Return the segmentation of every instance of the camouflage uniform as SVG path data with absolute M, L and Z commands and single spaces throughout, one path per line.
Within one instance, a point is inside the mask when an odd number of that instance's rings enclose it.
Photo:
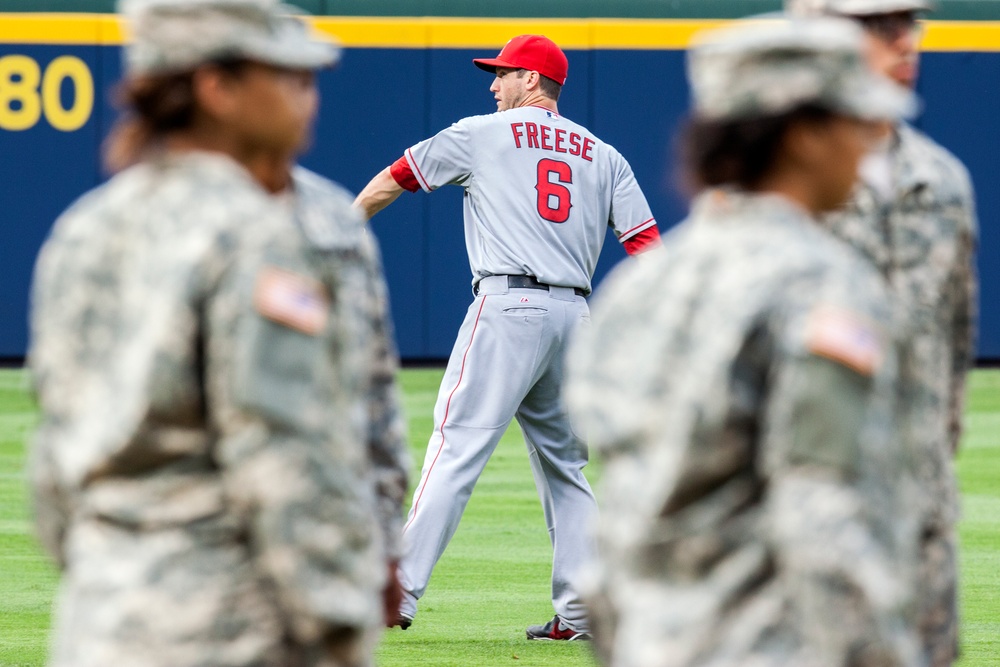
M 919 666 L 919 646 L 910 619 L 916 524 L 908 507 L 905 450 L 895 430 L 897 359 L 888 293 L 875 268 L 796 206 L 781 196 L 720 189 L 701 194 L 689 219 L 665 237 L 662 254 L 617 271 L 602 286 L 593 307 L 593 324 L 572 349 L 567 404 L 602 460 L 601 511 L 596 529 L 599 557 L 589 574 L 591 620 L 598 651 L 605 663 L 617 667 L 773 667 Z M 854 76 L 865 77 L 856 30 L 834 40 L 838 24 L 819 22 L 801 29 L 785 26 L 741 27 L 695 49 L 689 61 L 697 116 L 724 119 L 774 115 L 804 103 L 824 104 L 851 113 L 889 113 L 890 88 L 866 97 Z M 759 83 L 782 80 L 780 92 Z
M 293 221 L 240 168 L 225 157 L 194 153 L 157 159 L 124 172 L 73 206 L 58 222 L 39 259 L 34 288 L 32 367 L 43 416 L 31 458 L 39 531 L 47 548 L 65 567 L 55 622 L 52 664 L 79 667 L 117 665 L 369 665 L 382 613 L 380 591 L 386 577 L 366 454 L 358 436 L 357 349 L 343 344 L 353 336 L 336 304 L 331 308 L 304 235 L 287 233 Z
M 904 426 L 911 444 L 922 501 L 922 588 L 921 630 L 933 665 L 949 665 L 957 654 L 957 585 L 956 526 L 958 515 L 958 494 L 952 459 L 960 439 L 966 377 L 974 351 L 976 291 L 974 256 L 977 235 L 971 184 L 965 168 L 950 153 L 908 125 L 899 125 L 889 152 L 893 187 L 891 199 L 886 201 L 872 185 L 862 182 L 847 208 L 825 219 L 834 233 L 862 251 L 887 278 L 906 343 L 902 368 L 903 383 L 908 393 Z
M 597 530 L 601 564 L 593 582 L 595 636 L 611 666 L 762 665 L 914 665 L 916 645 L 903 621 L 909 594 L 901 556 L 912 541 L 912 525 L 903 520 L 896 485 L 903 450 L 893 436 L 893 384 L 896 372 L 892 338 L 873 323 L 886 321 L 890 308 L 876 272 L 792 205 L 779 198 L 717 191 L 700 197 L 689 220 L 665 238 L 664 255 L 615 274 L 594 303 L 593 330 L 577 345 L 569 402 L 603 461 L 601 514 Z M 871 364 L 838 355 L 825 341 L 837 327 L 868 337 Z
M 405 436 L 405 426 L 396 379 L 398 360 L 378 242 L 366 227 L 359 213 L 352 206 L 353 196 L 338 185 L 299 166 L 293 171 L 295 220 L 309 241 L 310 254 L 349 330 L 340 347 L 355 352 L 347 358 L 359 366 L 352 371 L 360 376 L 357 380 L 365 389 L 363 404 L 358 407 L 356 416 L 361 422 L 359 439 L 367 442 L 387 558 L 397 560 L 401 557 L 402 505 L 407 486 L 410 462 Z
M 395 408 L 384 392 L 393 363 L 378 283 L 366 282 L 358 295 L 331 288 L 333 272 L 341 266 L 343 287 L 366 281 L 378 270 L 377 256 L 341 205 L 296 230 L 293 214 L 260 187 L 246 170 L 224 154 L 192 151 L 155 153 L 81 199 L 60 218 L 39 257 L 33 290 L 31 365 L 42 416 L 31 458 L 37 529 L 44 544 L 63 567 L 50 662 L 58 666 L 369 666 L 382 619 L 385 547 L 378 519 L 369 451 L 393 438 Z M 273 0 L 122 0 L 134 36 L 124 53 L 129 77 L 185 72 L 221 58 L 243 58 L 281 68 L 309 70 L 335 63 L 338 51 Z M 352 231 L 336 249 L 319 241 Z
M 850 204 L 842 211 L 825 218 L 834 233 L 864 253 L 888 280 L 897 311 L 895 315 L 906 340 L 901 368 L 906 395 L 903 425 L 912 448 L 917 480 L 922 490 L 921 593 L 920 628 L 931 666 L 949 666 L 957 655 L 958 630 L 956 525 L 958 517 L 958 492 L 952 460 L 961 436 L 966 376 L 975 353 L 977 288 L 974 260 L 978 234 L 971 180 L 963 164 L 948 151 L 908 124 L 897 125 L 887 152 L 887 183 L 881 187 L 872 179 L 862 179 Z M 829 13 L 850 16 L 931 9 L 929 3 L 918 0 L 786 0 L 787 11 L 803 16 Z

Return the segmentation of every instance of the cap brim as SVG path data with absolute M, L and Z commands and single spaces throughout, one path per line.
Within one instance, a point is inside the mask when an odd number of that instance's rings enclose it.
M 834 13 L 842 16 L 853 17 L 858 17 L 899 12 L 930 12 L 937 8 L 933 2 L 917 0 L 901 0 L 897 2 L 884 2 L 880 3 L 860 2 L 855 6 L 848 3 L 842 8 L 838 8 Z
M 290 13 L 283 16 L 275 27 L 275 31 L 269 35 L 267 41 L 249 45 L 247 56 L 261 62 L 290 69 L 314 70 L 333 66 L 340 60 L 341 50 L 339 46 L 334 40 L 310 27 L 296 14 Z M 296 11 L 289 7 L 289 12 Z
M 487 59 L 482 58 L 478 59 L 472 59 L 475 66 L 484 71 L 496 74 L 495 73 L 497 68 L 519 69 L 517 66 L 497 58 Z
M 332 67 L 340 61 L 341 51 L 336 45 L 318 42 L 302 42 L 279 46 L 272 44 L 269 48 L 258 53 L 246 54 L 257 61 L 283 68 L 291 69 L 314 70 Z

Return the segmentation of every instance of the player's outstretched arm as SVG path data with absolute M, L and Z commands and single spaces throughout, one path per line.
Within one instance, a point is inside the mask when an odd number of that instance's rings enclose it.
M 355 199 L 354 206 L 363 213 L 366 219 L 370 219 L 376 214 L 394 202 L 404 190 L 396 181 L 390 171 L 391 167 L 386 167 L 370 181 Z

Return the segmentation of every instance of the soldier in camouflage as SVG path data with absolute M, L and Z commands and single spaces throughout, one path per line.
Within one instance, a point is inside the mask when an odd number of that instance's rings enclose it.
M 400 397 L 395 380 L 398 369 L 398 358 L 389 308 L 388 290 L 385 282 L 378 243 L 353 205 L 354 196 L 339 185 L 300 166 L 289 170 L 289 189 L 278 197 L 291 205 L 294 220 L 309 242 L 310 254 L 331 297 L 331 302 L 337 304 L 346 329 L 346 338 L 338 344 L 353 353 L 346 358 L 356 367 L 352 371 L 357 383 L 364 388 L 363 401 L 356 414 L 360 421 L 361 439 L 367 443 L 386 558 L 388 582 L 386 590 L 385 621 L 389 628 L 395 623 L 402 594 L 397 577 L 397 566 L 402 554 L 402 506 L 407 487 L 410 464 Z M 292 164 L 286 155 L 284 165 Z
M 835 233 L 865 254 L 888 280 L 907 343 L 901 368 L 908 394 L 903 425 L 912 444 L 923 506 L 920 628 L 931 666 L 949 666 L 957 655 L 958 628 L 956 532 L 958 497 L 953 462 L 961 434 L 966 375 L 975 349 L 977 280 L 974 265 L 977 231 L 972 184 L 965 168 L 955 156 L 909 124 L 898 123 L 882 150 L 872 154 L 862 168 L 862 177 L 848 206 L 825 219 Z M 852 18 L 863 27 L 868 37 L 869 61 L 876 70 L 911 88 L 917 77 L 919 30 L 917 14 L 932 7 L 922 0 L 786 0 L 787 11 L 800 16 L 827 14 Z
M 288 188 L 288 175 L 259 168 L 263 157 L 301 147 L 316 112 L 313 70 L 334 63 L 337 51 L 270 0 L 133 0 L 122 7 L 133 27 L 123 91 L 130 108 L 109 143 L 113 163 L 136 162 L 72 206 L 57 222 L 38 259 L 34 284 L 30 362 L 42 417 L 30 458 L 37 532 L 63 570 L 49 663 L 59 666 L 279 666 L 368 667 L 384 616 L 386 540 L 378 527 L 398 524 L 399 510 L 398 409 L 391 383 L 394 361 L 375 247 L 349 210 L 350 198 L 311 183 L 293 213 L 271 194 Z M 344 204 L 315 216 L 306 201 Z
M 861 31 L 846 21 L 820 19 L 793 26 L 786 22 L 742 25 L 704 37 L 688 56 L 694 108 L 686 134 L 688 167 L 700 191 L 689 219 L 666 235 L 663 254 L 615 271 L 597 293 L 591 330 L 583 332 L 572 350 L 567 405 L 603 461 L 597 539 L 599 557 L 588 575 L 594 641 L 604 663 L 618 667 L 847 667 L 910 667 L 920 664 L 917 636 L 906 620 L 913 596 L 906 570 L 916 557 L 915 521 L 908 520 L 901 469 L 904 451 L 894 432 L 896 360 L 887 291 L 874 267 L 819 225 L 816 216 L 842 205 L 851 192 L 859 163 L 880 131 L 876 121 L 895 119 L 913 105 L 911 94 L 869 71 L 863 60 Z

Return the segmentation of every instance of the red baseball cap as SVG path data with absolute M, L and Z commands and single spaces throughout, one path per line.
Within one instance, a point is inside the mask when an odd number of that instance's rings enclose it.
M 497 57 L 492 59 L 482 58 L 473 60 L 474 64 L 482 70 L 494 73 L 498 67 L 514 69 L 523 69 L 535 71 L 563 85 L 567 77 L 568 61 L 562 50 L 551 40 L 543 35 L 518 35 L 507 42 Z

